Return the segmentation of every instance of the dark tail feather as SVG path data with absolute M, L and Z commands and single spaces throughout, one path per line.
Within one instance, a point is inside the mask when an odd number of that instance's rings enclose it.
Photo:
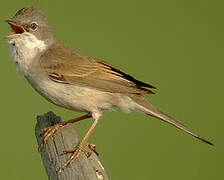
M 173 118 L 162 112 L 156 108 L 142 97 L 143 96 L 133 96 L 135 97 L 131 97 L 138 105 L 136 106 L 138 106 L 136 110 L 139 111 L 143 112 L 149 115 L 164 121 L 188 133 L 206 143 L 210 145 L 214 145 L 214 144 L 200 136 L 200 135 L 194 132 L 182 124 L 173 119 Z

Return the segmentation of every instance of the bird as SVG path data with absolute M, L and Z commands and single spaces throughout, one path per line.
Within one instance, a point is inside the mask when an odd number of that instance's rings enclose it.
M 57 42 L 48 24 L 47 19 L 42 11 L 38 7 L 25 7 L 16 12 L 15 16 L 5 21 L 11 26 L 12 32 L 5 37 L 8 44 L 12 61 L 18 73 L 22 75 L 39 94 L 52 103 L 56 105 L 73 111 L 85 113 L 83 116 L 57 124 L 45 130 L 42 135 L 42 141 L 39 147 L 41 148 L 54 133 L 62 126 L 89 118 L 93 118 L 93 122 L 86 133 L 83 138 L 71 153 L 70 157 L 62 166 L 60 170 L 63 170 L 78 158 L 84 147 L 87 139 L 103 115 L 103 111 L 111 109 L 115 107 L 126 113 L 134 111 L 143 113 L 161 120 L 170 124 L 182 130 L 200 140 L 210 145 L 214 144 L 191 130 L 154 106 L 143 96 L 154 94 L 153 90 L 155 87 L 147 83 L 138 80 L 128 74 L 104 61 L 88 56 L 82 54 L 68 47 Z

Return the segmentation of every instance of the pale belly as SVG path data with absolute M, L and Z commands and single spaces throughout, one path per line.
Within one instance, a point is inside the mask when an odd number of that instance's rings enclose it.
M 44 78 L 35 79 L 28 77 L 26 77 L 29 82 L 35 90 L 49 101 L 59 106 L 76 111 L 86 112 L 90 112 L 102 110 L 110 109 L 115 105 L 116 99 L 116 98 L 113 93 L 105 92 L 100 91 L 95 89 L 84 87 L 72 85 L 60 83 L 55 82 L 47 78 L 42 79 Z

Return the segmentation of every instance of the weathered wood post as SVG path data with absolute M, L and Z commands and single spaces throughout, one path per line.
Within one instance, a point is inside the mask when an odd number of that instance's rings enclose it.
M 68 124 L 58 130 L 55 134 L 51 136 L 47 142 L 40 150 L 40 152 L 45 169 L 48 176 L 49 180 L 108 180 L 107 175 L 103 167 L 96 154 L 96 153 L 92 152 L 91 156 L 89 158 L 85 153 L 81 153 L 78 159 L 74 162 L 67 168 L 60 173 L 57 172 L 58 170 L 66 161 L 69 158 L 70 154 L 64 154 L 63 151 L 68 150 L 74 149 L 79 142 L 76 131 L 75 132 L 74 124 Z M 61 121 L 61 118 L 57 116 L 52 112 L 49 112 L 37 117 L 37 122 L 35 132 L 38 144 L 41 142 L 41 138 L 40 134 L 44 129 L 57 123 Z

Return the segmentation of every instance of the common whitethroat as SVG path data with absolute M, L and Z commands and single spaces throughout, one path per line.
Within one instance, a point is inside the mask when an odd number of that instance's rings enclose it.
M 46 130 L 43 134 L 41 146 L 45 144 L 47 140 L 59 127 L 88 118 L 93 118 L 93 122 L 84 137 L 76 148 L 71 152 L 72 154 L 66 163 L 59 169 L 62 170 L 70 164 L 77 158 L 84 147 L 87 139 L 97 124 L 104 111 L 116 107 L 127 113 L 133 111 L 141 112 L 159 119 L 168 123 L 213 146 L 213 144 L 196 133 L 192 131 L 166 114 L 160 111 L 146 100 L 143 96 L 145 94 L 155 94 L 150 90 L 156 88 L 149 84 L 138 80 L 126 73 L 101 60 L 84 55 L 61 44 L 56 41 L 48 25 L 47 19 L 39 9 L 34 7 L 25 7 L 18 11 L 12 19 L 5 21 L 12 27 L 12 33 L 6 37 L 11 55 L 17 71 L 26 78 L 33 88 L 47 100 L 59 106 L 75 111 L 87 113 L 86 115 L 53 126 Z

